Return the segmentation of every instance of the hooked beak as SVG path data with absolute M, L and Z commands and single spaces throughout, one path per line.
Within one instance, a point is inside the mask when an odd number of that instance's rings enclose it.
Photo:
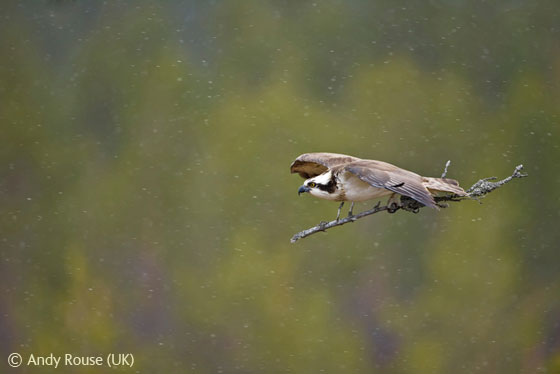
M 309 192 L 311 189 L 308 187 L 304 185 L 302 185 L 298 190 L 298 195 L 300 195 L 302 193 Z

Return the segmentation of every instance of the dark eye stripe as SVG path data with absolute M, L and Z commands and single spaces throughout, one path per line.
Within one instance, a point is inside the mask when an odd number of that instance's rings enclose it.
M 334 181 L 332 180 L 327 184 L 326 185 L 320 184 L 316 186 L 321 190 L 329 193 L 333 193 L 336 189 L 336 185 Z

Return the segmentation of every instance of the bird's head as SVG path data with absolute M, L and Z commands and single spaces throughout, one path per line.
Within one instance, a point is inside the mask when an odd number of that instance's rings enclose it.
M 332 177 L 332 171 L 328 171 L 320 175 L 307 179 L 304 183 L 298 190 L 298 195 L 307 192 L 314 196 L 325 199 L 332 199 L 333 194 L 336 190 L 336 183 Z

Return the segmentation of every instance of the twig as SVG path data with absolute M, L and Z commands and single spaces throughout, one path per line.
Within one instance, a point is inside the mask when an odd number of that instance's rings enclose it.
M 527 174 L 520 173 L 523 168 L 523 165 L 518 165 L 515 169 L 512 175 L 500 181 L 496 182 L 490 182 L 488 181 L 498 179 L 495 177 L 491 177 L 482 179 L 477 182 L 466 191 L 469 196 L 474 197 L 480 197 L 487 194 L 497 188 L 510 181 L 514 178 L 522 178 L 527 176 Z
M 328 222 L 322 221 L 318 225 L 308 229 L 302 231 L 296 234 L 291 238 L 291 242 L 293 243 L 299 239 L 304 238 L 308 236 L 321 231 L 325 231 L 330 228 L 348 223 L 353 222 L 358 219 L 369 215 L 383 211 L 388 210 L 388 206 L 380 206 L 380 201 L 371 209 L 355 215 L 349 216 L 345 218 Z
M 449 160 L 448 160 L 445 165 L 444 172 L 442 173 L 441 178 L 445 178 L 447 174 L 449 165 L 450 165 L 451 161 Z
M 523 165 L 518 165 L 511 176 L 497 182 L 490 182 L 490 180 L 496 180 L 496 177 L 485 178 L 478 181 L 474 184 L 466 191 L 467 196 L 450 195 L 440 196 L 435 196 L 434 199 L 439 207 L 444 208 L 448 206 L 445 202 L 455 202 L 470 199 L 478 199 L 516 178 L 522 178 L 528 175 L 521 172 Z M 379 201 L 373 208 L 355 215 L 350 215 L 345 218 L 328 222 L 322 221 L 318 225 L 302 231 L 294 235 L 291 239 L 291 243 L 321 231 L 325 231 L 330 228 L 343 225 L 347 223 L 356 221 L 358 219 L 383 211 L 389 211 L 388 205 L 381 206 Z M 393 212 L 400 209 L 414 213 L 418 213 L 420 208 L 424 207 L 424 205 L 411 198 L 405 196 L 401 196 L 401 202 L 402 206 L 396 208 Z M 442 178 L 447 175 L 447 171 L 450 161 L 448 161 L 445 166 Z

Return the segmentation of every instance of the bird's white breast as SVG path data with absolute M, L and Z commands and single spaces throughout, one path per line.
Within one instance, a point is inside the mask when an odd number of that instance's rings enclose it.
M 392 194 L 392 192 L 386 189 L 374 187 L 358 178 L 356 175 L 348 172 L 344 172 L 338 175 L 339 181 L 339 187 L 342 188 L 345 201 L 356 201 L 356 202 L 369 200 Z

